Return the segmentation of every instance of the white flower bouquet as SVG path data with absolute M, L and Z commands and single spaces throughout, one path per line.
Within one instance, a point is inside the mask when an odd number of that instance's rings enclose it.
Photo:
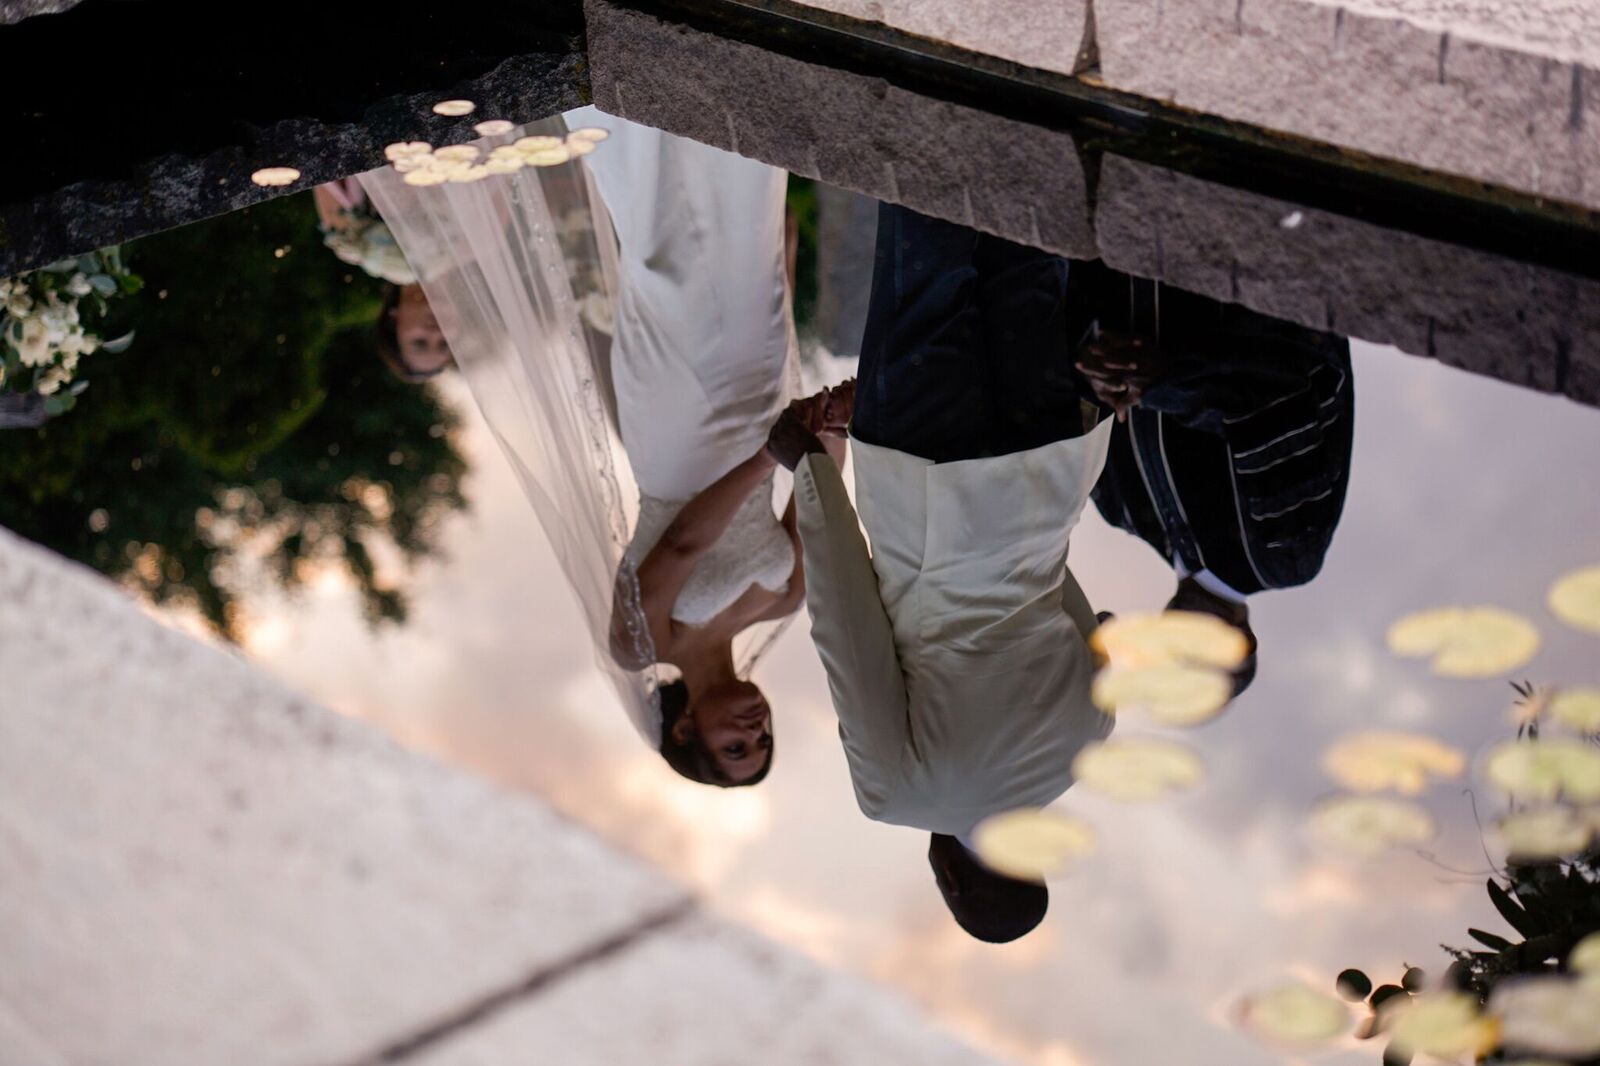
M 343 262 L 358 267 L 372 277 L 398 285 L 414 284 L 417 279 L 386 224 L 368 210 L 347 208 L 342 211 L 343 221 L 341 225 L 324 229 L 324 243 Z
M 132 332 L 107 342 L 93 328 L 104 321 L 112 300 L 138 292 L 144 283 L 124 267 L 119 247 L 111 247 L 61 261 L 37 270 L 0 280 L 0 397 L 43 397 L 42 409 L 47 416 L 70 409 L 87 382 L 72 383 L 81 357 L 97 351 L 120 353 L 132 343 Z

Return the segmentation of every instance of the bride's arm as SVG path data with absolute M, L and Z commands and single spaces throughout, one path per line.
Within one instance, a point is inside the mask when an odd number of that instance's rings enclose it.
M 763 449 L 741 463 L 689 501 L 672 521 L 641 563 L 638 572 L 641 599 L 646 616 L 651 620 L 653 636 L 659 620 L 669 619 L 671 611 L 695 564 L 726 531 L 741 506 L 773 470 L 775 462 Z

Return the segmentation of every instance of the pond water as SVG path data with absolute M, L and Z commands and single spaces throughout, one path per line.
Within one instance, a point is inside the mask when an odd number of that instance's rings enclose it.
M 1454 948 L 1485 951 L 1463 982 L 1474 1000 L 1520 973 L 1552 968 L 1600 919 L 1592 839 L 1545 863 L 1509 863 L 1498 821 L 1541 804 L 1494 787 L 1489 754 L 1521 734 L 1513 682 L 1548 692 L 1600 685 L 1600 637 L 1553 614 L 1546 593 L 1561 576 L 1600 564 L 1600 411 L 1516 381 L 1569 390 L 1600 338 L 1586 278 L 1506 294 L 1494 314 L 1447 299 L 1448 278 L 1396 292 L 1474 373 L 1307 323 L 1185 292 L 1182 263 L 1153 284 L 804 181 L 591 111 L 478 140 L 481 151 L 592 126 L 611 132 L 578 160 L 532 160 L 459 184 L 409 184 L 393 169 L 322 192 L 321 216 L 356 266 L 325 249 L 313 195 L 301 193 L 123 246 L 128 284 L 109 301 L 100 335 L 135 334 L 126 350 L 83 355 L 70 410 L 20 405 L 0 469 L 0 523 L 120 580 L 162 618 L 238 649 L 313 697 L 438 757 L 540 797 L 691 885 L 721 911 L 813 956 L 895 986 L 975 1047 L 1024 1063 L 1379 1061 L 1387 1040 L 1349 1036 L 1369 1010 L 1352 1004 L 1342 1034 L 1288 1047 L 1251 1028 L 1244 1004 L 1292 979 L 1325 996 L 1346 967 L 1392 984 L 1412 965 L 1441 985 Z M 1126 802 L 1064 772 L 1113 722 L 1088 701 L 1094 625 L 1061 608 L 1062 556 L 1090 606 L 1125 624 L 1171 601 L 1249 626 L 1255 674 L 1218 714 L 1183 729 L 1119 707 L 1111 743 L 1152 738 L 1186 748 L 1201 779 L 1154 802 Z M 1004 945 L 981 942 L 954 921 L 928 862 L 930 828 L 985 856 L 982 816 L 1043 804 L 1092 828 L 1094 847 L 1048 875 L 1049 910 L 1035 929 Z M 1325 759 L 1335 744 L 1373 729 L 1422 735 L 1448 746 L 1440 776 L 1415 789 L 1393 777 L 1371 793 L 1427 812 L 1427 837 L 1359 856 L 1317 832 L 1312 817 L 1348 788 Z M 1537 631 L 1537 649 L 1509 650 L 1523 630 L 1473 635 L 1481 677 L 1445 677 L 1388 647 L 1391 624 L 1424 608 L 1480 605 L 1511 612 Z M 716 788 L 684 779 L 654 750 L 663 712 L 652 688 L 684 677 L 695 713 L 735 663 L 760 689 L 697 721 L 716 774 L 742 777 L 773 741 L 771 773 L 753 787 Z M 845 477 L 813 451 L 793 474 L 756 461 L 784 404 L 860 372 Z M 879 569 L 851 568 L 857 516 L 818 503 L 836 482 L 852 492 Z M 1556 320 L 1556 339 L 1509 348 L 1489 320 Z M 631 619 L 660 673 L 610 655 L 615 619 Z M 1594 740 L 1546 715 L 1527 744 Z M 1490 896 L 1491 878 L 1528 908 L 1515 931 Z M 1573 778 L 1567 804 L 1592 815 L 1600 783 Z M 1387 264 L 1355 259 L 1322 277 L 1380 275 Z M 394 324 L 387 368 L 372 333 L 385 314 Z M 407 174 L 452 164 L 397 152 Z M 1495 944 L 1546 937 L 1525 959 Z M 809 605 L 793 597 L 798 543 Z M 706 495 L 732 477 L 731 504 Z

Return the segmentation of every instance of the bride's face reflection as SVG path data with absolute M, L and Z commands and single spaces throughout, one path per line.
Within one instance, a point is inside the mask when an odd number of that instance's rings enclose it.
M 420 379 L 436 375 L 451 363 L 451 353 L 444 335 L 420 285 L 407 285 L 400 288 L 398 299 L 392 312 L 398 357 L 408 376 Z
M 697 734 L 701 746 L 722 776 L 733 782 L 743 782 L 762 772 L 770 760 L 772 747 L 771 710 L 761 690 L 749 681 L 735 680 L 716 685 L 691 698 L 687 713 L 674 724 L 674 737 L 681 743 L 690 743 Z

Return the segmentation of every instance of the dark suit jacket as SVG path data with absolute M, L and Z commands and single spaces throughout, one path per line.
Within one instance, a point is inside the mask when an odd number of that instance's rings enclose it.
M 1146 392 L 1126 423 L 1116 425 L 1107 464 L 1092 497 L 1105 520 L 1144 539 L 1166 560 L 1180 558 L 1191 571 L 1208 569 L 1241 594 L 1299 585 L 1311 580 L 1319 571 L 1341 515 L 1348 482 L 1353 436 L 1353 386 L 1348 341 L 1155 283 L 1138 281 L 1096 264 L 1077 279 L 1092 290 L 1095 317 L 1085 327 L 1159 334 L 1159 345 L 1178 356 L 1173 372 Z

